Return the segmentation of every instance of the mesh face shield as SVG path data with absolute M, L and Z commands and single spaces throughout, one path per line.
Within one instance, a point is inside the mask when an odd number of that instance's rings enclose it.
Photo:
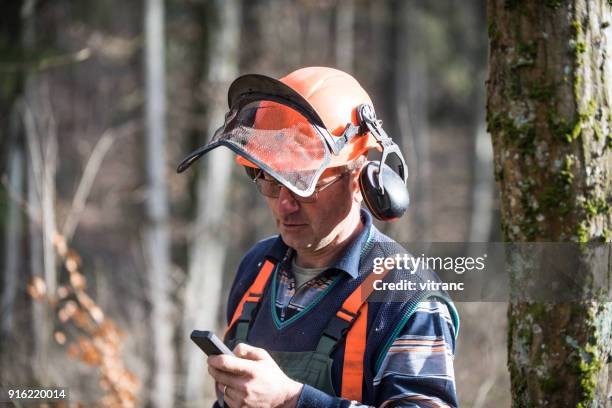
M 329 164 L 332 152 L 328 143 L 332 137 L 325 128 L 316 124 L 316 119 L 309 116 L 305 110 L 290 101 L 268 95 L 255 95 L 251 94 L 238 100 L 226 115 L 224 124 L 215 133 L 208 143 L 185 158 L 179 167 L 179 171 L 207 152 L 219 146 L 226 146 L 258 167 L 269 174 L 297 195 L 305 197 L 313 193 L 319 177 Z

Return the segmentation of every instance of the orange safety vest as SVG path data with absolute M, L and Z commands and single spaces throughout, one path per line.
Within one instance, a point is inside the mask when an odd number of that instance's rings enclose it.
M 363 392 L 363 363 L 366 344 L 368 308 L 367 298 L 373 290 L 373 283 L 375 279 L 383 279 L 389 270 L 385 269 L 381 274 L 370 273 L 367 277 L 346 299 L 335 315 L 347 323 L 348 330 L 346 334 L 346 341 L 341 382 L 341 398 L 361 401 Z M 245 306 L 252 310 L 262 300 L 264 291 L 275 265 L 271 261 L 266 260 L 252 284 L 241 299 L 234 313 L 231 321 L 225 333 L 225 338 L 242 314 Z

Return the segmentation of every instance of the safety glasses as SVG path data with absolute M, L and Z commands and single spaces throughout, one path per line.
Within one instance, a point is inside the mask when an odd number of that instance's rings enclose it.
M 267 175 L 259 169 L 252 180 L 256 185 L 258 190 L 263 196 L 271 198 L 277 198 L 280 196 L 280 192 L 283 185 L 275 180 Z M 306 197 L 297 195 L 290 191 L 295 200 L 304 203 L 312 203 L 318 201 L 318 194 L 345 177 L 351 171 L 345 171 L 326 183 L 318 184 L 311 195 Z

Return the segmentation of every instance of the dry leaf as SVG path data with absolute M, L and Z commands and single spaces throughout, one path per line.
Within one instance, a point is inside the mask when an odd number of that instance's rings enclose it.
M 89 330 L 91 325 L 88 317 L 85 313 L 80 310 L 77 309 L 74 314 L 73 319 L 76 325 L 81 328 L 87 330 Z
M 74 358 L 78 358 L 78 357 L 80 353 L 80 349 L 78 345 L 74 343 L 73 343 L 69 345 L 66 351 L 66 353 L 69 357 Z
M 95 303 L 84 291 L 78 291 L 76 294 L 78 300 L 84 309 L 89 311 L 89 309 L 97 305 Z
M 34 276 L 31 281 L 27 288 L 27 292 L 32 298 L 36 300 L 40 300 L 46 293 L 46 285 L 42 278 Z
M 62 285 L 63 286 L 59 286 L 57 290 L 57 295 L 59 299 L 63 299 L 67 297 L 68 296 L 70 292 L 68 288 L 67 287 Z
M 67 244 L 64 236 L 56 232 L 55 232 L 52 239 L 53 244 L 58 254 L 63 257 L 65 256 L 68 250 Z
M 55 331 L 54 334 L 54 338 L 57 343 L 61 345 L 65 344 L 66 341 L 66 337 L 64 333 L 60 331 Z
M 73 250 L 69 250 L 67 256 L 66 254 L 65 266 L 68 271 L 72 273 L 77 271 L 81 264 L 81 259 L 79 255 L 74 251 Z
M 103 313 L 101 308 L 97 306 L 93 306 L 89 311 L 91 316 L 96 323 L 100 324 L 103 322 L 104 318 L 104 313 Z
M 86 281 L 85 277 L 81 274 L 77 272 L 74 272 L 70 274 L 70 282 L 73 287 L 78 290 L 80 290 L 85 289 Z
M 93 343 L 89 340 L 83 337 L 79 337 L 79 346 L 81 350 L 80 359 L 84 362 L 90 365 L 100 365 L 102 360 L 100 354 L 97 350 Z
M 74 316 L 78 309 L 76 302 L 75 302 L 71 300 L 71 301 L 66 302 L 63 307 L 59 310 L 58 315 L 60 321 L 65 323 L 67 321 Z

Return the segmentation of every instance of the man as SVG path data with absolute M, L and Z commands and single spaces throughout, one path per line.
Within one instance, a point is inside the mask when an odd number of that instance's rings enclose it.
M 441 292 L 386 293 L 378 297 L 373 294 L 375 278 L 391 280 L 401 277 L 419 281 L 436 278 L 432 272 L 420 270 L 405 274 L 395 266 L 388 266 L 380 276 L 372 271 L 375 262 L 406 251 L 375 228 L 370 212 L 384 221 L 400 217 L 408 203 L 404 158 L 373 115 L 371 100 L 356 80 L 348 74 L 331 68 L 313 67 L 297 70 L 280 80 L 257 75 L 242 76 L 229 89 L 230 113 L 209 144 L 189 155 L 178 168 L 180 172 L 209 150 L 224 144 L 238 154 L 237 162 L 244 165 L 270 209 L 280 235 L 259 242 L 243 257 L 228 299 L 226 341 L 236 356 L 213 356 L 208 359 L 209 371 L 225 404 L 231 407 L 289 407 L 370 405 L 379 406 L 457 406 L 452 359 L 459 322 L 451 301 Z M 381 162 L 368 162 L 366 155 L 372 149 L 382 150 Z M 400 162 L 394 169 L 386 165 L 386 157 L 395 154 Z M 360 209 L 363 199 L 371 212 Z

